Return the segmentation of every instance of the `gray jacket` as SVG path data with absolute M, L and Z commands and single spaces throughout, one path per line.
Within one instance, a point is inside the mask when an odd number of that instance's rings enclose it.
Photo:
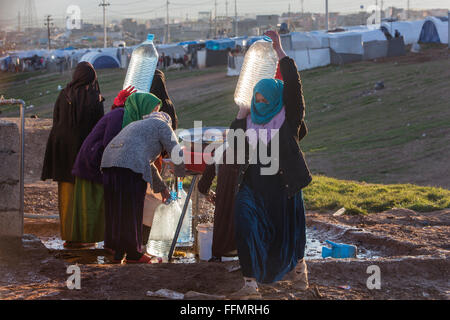
M 131 123 L 121 130 L 119 134 L 108 144 L 104 151 L 101 164 L 101 168 L 117 167 L 127 168 L 137 173 L 141 173 L 143 179 L 149 183 L 156 194 L 167 188 L 153 163 L 164 149 L 170 154 L 173 148 L 178 145 L 178 140 L 170 125 L 170 117 L 163 117 L 160 112 L 154 112 L 146 119 L 135 121 Z M 185 175 L 185 167 L 183 163 L 175 166 L 175 175 L 181 177 Z

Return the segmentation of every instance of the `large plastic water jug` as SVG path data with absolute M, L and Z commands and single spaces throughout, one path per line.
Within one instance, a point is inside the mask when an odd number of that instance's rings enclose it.
M 133 85 L 138 92 L 150 92 L 151 85 L 158 61 L 158 53 L 153 43 L 154 35 L 152 34 L 148 34 L 147 40 L 138 46 L 133 50 L 123 87 L 124 89 Z
M 278 60 L 277 54 L 273 48 L 272 41 L 269 37 L 264 37 L 264 39 L 257 41 L 251 45 L 244 58 L 244 60 L 235 92 L 234 97 L 235 103 L 239 106 L 244 106 L 250 108 L 252 99 L 254 86 L 261 80 L 267 78 L 274 78 L 276 72 Z
M 150 254 L 167 259 L 175 233 L 179 218 L 181 214 L 181 209 L 177 200 L 177 196 L 175 192 L 171 192 L 171 200 L 169 204 L 160 204 L 155 210 L 152 226 L 147 244 L 147 252 Z
M 177 242 L 177 246 L 192 246 L 194 241 L 193 237 L 192 226 L 192 200 L 190 199 L 188 203 L 187 210 L 185 214 L 180 232 Z M 183 188 L 183 182 L 179 180 L 178 185 L 178 200 L 181 210 L 183 209 L 187 195 Z M 181 216 L 181 211 L 180 214 Z

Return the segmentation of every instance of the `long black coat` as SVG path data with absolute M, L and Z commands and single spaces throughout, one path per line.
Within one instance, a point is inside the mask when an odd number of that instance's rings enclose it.
M 176 131 L 178 124 L 178 120 L 175 108 L 168 94 L 166 86 L 165 77 L 164 73 L 157 69 L 155 72 L 151 87 L 150 92 L 158 97 L 162 102 L 161 106 L 160 111 L 164 112 L 170 115 L 172 122 L 172 129 Z
M 100 101 L 97 90 L 90 85 L 88 89 L 80 88 L 75 96 L 69 97 L 66 88 L 61 91 L 54 106 L 53 119 L 53 125 L 48 139 L 41 178 L 42 180 L 51 179 L 60 182 L 67 182 L 74 183 L 75 180 L 71 173 L 74 162 L 83 142 L 96 124 L 104 114 L 103 97 Z
M 302 89 L 301 81 L 295 61 L 288 56 L 280 60 L 280 68 L 282 76 L 284 80 L 283 99 L 286 115 L 286 119 L 280 129 L 279 133 L 280 149 L 279 170 L 277 174 L 280 175 L 289 198 L 293 196 L 312 181 L 312 176 L 306 163 L 304 155 L 297 143 L 306 135 L 308 130 L 304 121 L 305 111 L 305 104 Z M 249 146 L 246 140 L 246 164 L 240 165 L 239 174 L 236 191 L 237 192 L 244 179 L 245 173 L 249 166 L 248 159 L 248 154 Z M 231 125 L 231 129 L 242 129 L 245 131 L 247 128 L 246 118 L 242 119 L 235 119 Z

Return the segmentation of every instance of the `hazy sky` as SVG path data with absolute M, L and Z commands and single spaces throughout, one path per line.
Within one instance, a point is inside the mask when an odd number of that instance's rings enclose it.
M 0 0 L 1 5 L 0 16 L 0 23 L 3 27 L 7 25 L 17 27 L 19 10 L 23 18 L 28 2 L 34 3 L 38 23 L 43 25 L 44 15 L 51 14 L 58 24 L 63 23 L 68 5 L 77 5 L 81 10 L 81 17 L 86 21 L 97 23 L 102 23 L 102 9 L 98 5 L 102 0 Z M 165 0 L 106 0 L 111 4 L 107 9 L 108 20 L 126 17 L 131 17 L 142 20 L 166 16 Z M 238 15 L 249 14 L 261 14 L 274 13 L 278 14 L 288 11 L 289 3 L 292 12 L 301 11 L 301 0 L 237 0 Z M 169 1 L 170 17 L 182 17 L 197 18 L 199 11 L 214 11 L 215 0 L 175 0 Z M 355 12 L 360 10 L 360 5 L 367 7 L 375 4 L 375 0 L 329 0 L 329 10 L 336 12 Z M 410 0 L 410 5 L 412 9 L 450 8 L 450 0 Z M 325 0 L 303 0 L 305 12 L 324 12 Z M 234 16 L 235 6 L 235 0 L 217 0 L 217 15 L 226 15 L 226 4 L 228 1 L 228 14 Z M 394 6 L 399 7 L 407 7 L 407 0 L 384 0 L 384 7 Z

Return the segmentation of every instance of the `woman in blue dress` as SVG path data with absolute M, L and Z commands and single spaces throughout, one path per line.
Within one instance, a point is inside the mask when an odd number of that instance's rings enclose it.
M 305 212 L 301 190 L 310 183 L 312 178 L 298 143 L 306 134 L 307 130 L 304 120 L 305 108 L 300 77 L 294 60 L 288 57 L 281 47 L 279 35 L 273 31 L 265 33 L 272 38 L 274 47 L 279 59 L 279 66 L 283 80 L 273 79 L 264 79 L 257 83 L 254 89 L 251 109 L 241 107 L 237 117 L 232 124 L 231 129 L 243 129 L 247 133 L 246 148 L 246 163 L 240 166 L 235 205 L 235 215 L 236 243 L 241 267 L 244 278 L 244 287 L 230 296 L 234 299 L 256 299 L 261 298 L 258 288 L 258 283 L 271 283 L 285 280 L 297 290 L 305 290 L 308 286 L 306 265 L 303 259 L 306 240 Z M 265 147 L 270 158 L 277 159 L 278 169 L 269 175 L 264 173 L 272 164 L 266 164 L 258 158 L 253 162 L 250 155 L 261 153 L 249 152 Z M 278 148 L 278 156 L 270 152 Z M 248 134 L 255 131 L 256 135 Z

